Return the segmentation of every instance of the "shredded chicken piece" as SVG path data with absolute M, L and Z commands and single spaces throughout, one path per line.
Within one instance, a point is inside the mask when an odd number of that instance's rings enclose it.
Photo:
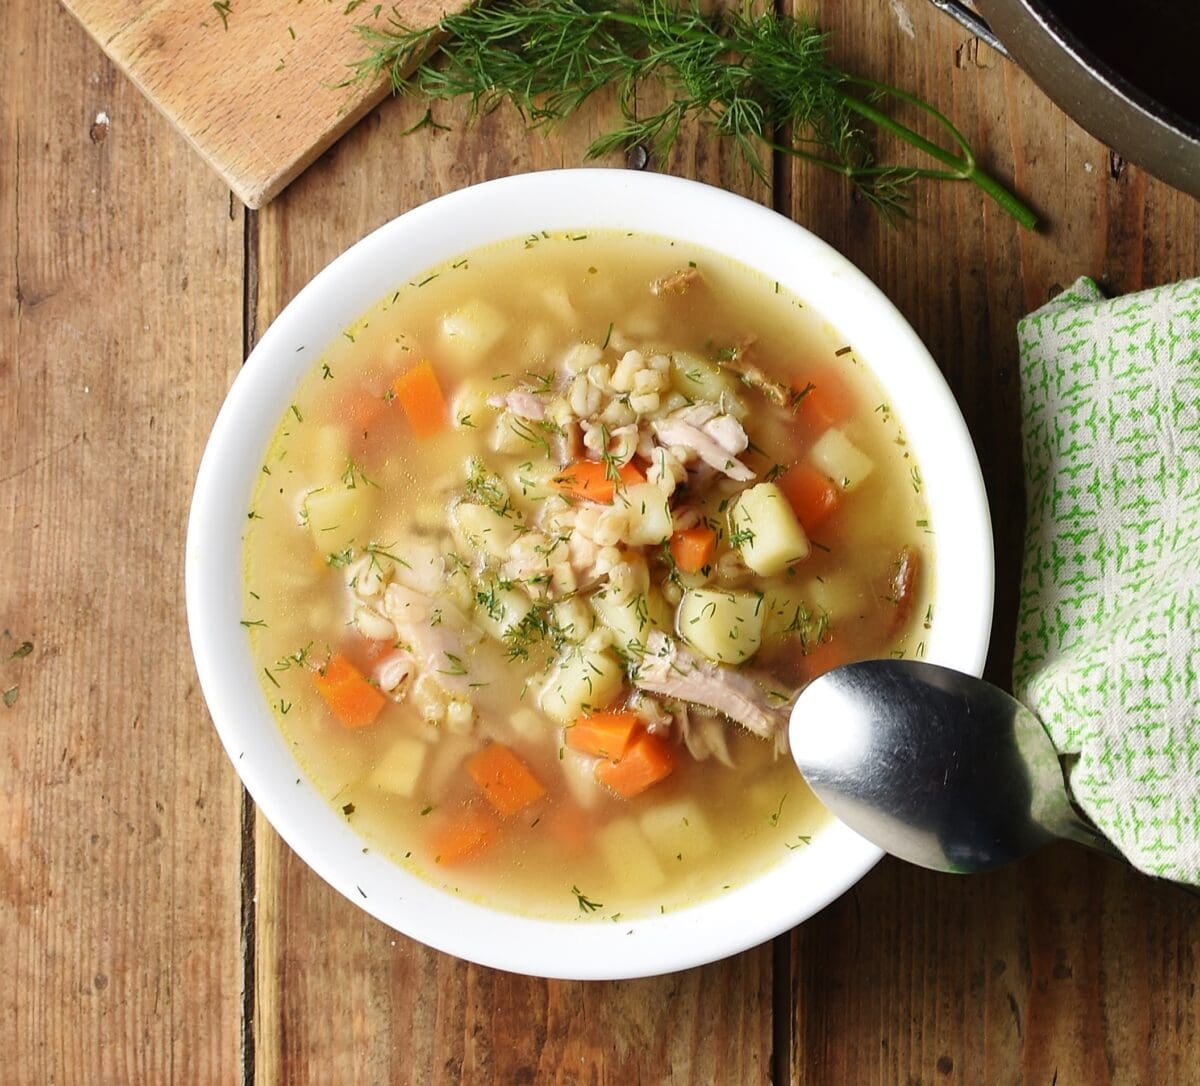
M 915 601 L 915 587 L 920 565 L 919 553 L 912 546 L 906 546 L 902 550 L 892 576 L 890 585 L 891 599 L 895 606 L 889 623 L 888 634 L 890 639 L 904 627 L 910 618 Z
M 744 384 L 758 391 L 772 403 L 781 407 L 793 406 L 798 397 L 797 393 L 783 384 L 773 380 L 754 364 L 746 361 L 743 349 L 739 348 L 734 353 L 732 358 L 720 363 L 723 368 L 737 375 Z
M 675 718 L 673 714 L 652 696 L 643 691 L 634 691 L 628 702 L 628 707 L 634 711 L 645 726 L 647 731 L 653 734 L 664 734 L 668 732 Z
M 645 655 L 632 679 L 638 689 L 713 709 L 765 739 L 786 743 L 788 712 L 769 704 L 766 693 L 751 679 L 731 669 L 704 659 L 659 631 L 649 634 Z
M 650 288 L 652 294 L 656 296 L 667 294 L 682 295 L 693 285 L 702 279 L 699 269 L 692 265 L 653 282 Z
M 374 669 L 374 678 L 378 682 L 380 689 L 396 702 L 403 701 L 408 691 L 411 680 L 416 670 L 416 661 L 412 654 L 403 649 L 396 649 L 379 660 Z
M 713 404 L 698 404 L 683 408 L 664 418 L 655 420 L 652 425 L 659 443 L 672 449 L 681 448 L 697 456 L 710 467 L 737 481 L 746 482 L 755 478 L 754 472 L 738 459 L 736 455 L 748 447 L 748 439 L 739 421 L 731 415 L 724 414 Z
M 732 769 L 734 763 L 727 746 L 725 729 L 717 717 L 704 713 L 691 711 L 685 703 L 679 703 L 675 718 L 683 744 L 693 758 L 698 761 L 703 761 L 711 756 Z
M 408 646 L 423 676 L 428 676 L 449 695 L 470 698 L 472 677 L 466 663 L 470 648 L 483 636 L 452 603 L 439 599 L 435 600 L 402 584 L 393 583 L 384 592 L 383 609 L 396 628 L 398 639 Z
M 553 446 L 554 458 L 561 468 L 578 460 L 584 456 L 583 432 L 579 421 L 573 418 L 558 428 L 553 437 Z
M 738 455 L 749 446 L 749 440 L 739 420 L 730 414 L 724 413 L 713 403 L 690 405 L 678 410 L 671 416 L 693 425 L 701 429 L 729 454 Z
M 546 416 L 546 406 L 543 400 L 529 390 L 516 389 L 506 393 L 489 396 L 486 402 L 491 406 L 503 409 L 521 418 L 537 422 L 543 421 Z

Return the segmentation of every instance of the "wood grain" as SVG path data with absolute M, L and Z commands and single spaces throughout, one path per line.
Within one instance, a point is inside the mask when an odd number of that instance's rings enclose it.
M 1200 936 L 1200 907 L 1182 892 L 1064 845 L 996 874 L 968 879 L 934 875 L 888 860 L 844 898 L 794 933 L 792 962 L 796 1005 L 791 1078 L 796 1083 L 1189 1083 L 1200 1060 L 1196 991 L 1200 975 L 1193 947 Z M 957 121 L 989 167 L 1032 200 L 1046 221 L 1038 234 L 1022 231 L 967 185 L 922 185 L 914 194 L 913 221 L 893 231 L 848 201 L 841 179 L 795 170 L 787 211 L 843 250 L 889 294 L 938 359 L 972 431 L 989 491 L 997 549 L 997 596 L 989 674 L 1000 684 L 1009 680 L 1024 518 L 1015 327 L 1020 317 L 1084 273 L 1119 293 L 1200 273 L 1200 205 L 1114 158 L 1052 106 L 1022 74 L 924 4 L 905 0 L 911 39 L 888 0 L 823 0 L 818 17 L 833 33 L 835 57 L 849 68 L 916 91 Z
M 112 59 L 169 119 L 248 207 L 256 208 L 272 198 L 378 102 L 387 91 L 383 78 L 346 85 L 353 63 L 365 53 L 355 25 L 386 26 L 391 11 L 409 27 L 432 26 L 446 12 L 465 7 L 465 0 L 393 0 L 385 5 L 320 2 L 281 4 L 268 0 L 234 0 L 222 10 L 201 0 L 62 0 Z
M 0 967 L 7 983 L 0 1020 L 0 1081 L 11 1083 L 583 1083 L 1010 1084 L 1190 1084 L 1200 1063 L 1200 910 L 1195 899 L 1066 845 L 989 876 L 958 880 L 886 861 L 838 902 L 779 942 L 707 968 L 642 982 L 579 984 L 531 980 L 459 963 L 392 933 L 317 881 L 248 806 L 206 720 L 189 659 L 181 598 L 183 530 L 191 482 L 208 427 L 246 347 L 318 268 L 366 232 L 421 201 L 490 176 L 582 162 L 582 149 L 609 118 L 604 103 L 563 133 L 530 136 L 503 110 L 467 131 L 459 111 L 437 108 L 455 131 L 399 136 L 420 114 L 410 103 L 385 101 L 263 212 L 247 214 L 59 7 L 14 0 L 0 42 L 0 461 L 0 690 L 17 689 L 15 705 L 0 709 Z M 843 249 L 894 299 L 940 361 L 978 445 L 996 520 L 999 581 L 990 674 L 1003 682 L 1009 667 L 1022 515 L 1015 330 L 1018 317 L 1082 273 L 1119 292 L 1200 273 L 1200 205 L 1114 158 L 1065 118 L 1021 75 L 917 0 L 822 0 L 817 9 L 841 63 L 920 92 L 956 119 L 992 169 L 1034 200 L 1049 225 L 1038 235 L 1022 232 L 967 186 L 919 186 L 911 224 L 890 231 L 833 176 L 786 164 L 771 191 L 750 190 Z M 702 130 L 690 130 L 669 163 L 671 172 L 738 185 L 729 157 Z
M 188 499 L 204 436 L 240 356 L 242 216 L 219 181 L 195 158 L 59 6 L 21 0 L 6 7 L 1 47 L 5 107 L 0 142 L 0 534 L 0 687 L 17 690 L 15 704 L 0 707 L 0 966 L 5 992 L 0 1022 L 0 1077 L 6 1083 L 231 1082 L 239 1078 L 239 787 L 215 738 L 196 684 L 182 615 L 182 552 Z M 9 657 L 27 640 L 33 651 L 17 661 Z

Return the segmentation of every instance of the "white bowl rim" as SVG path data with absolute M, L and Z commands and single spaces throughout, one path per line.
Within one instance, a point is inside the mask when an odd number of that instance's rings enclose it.
M 263 695 L 240 622 L 242 615 L 242 531 L 263 454 L 298 382 L 346 326 L 397 285 L 470 249 L 543 230 L 623 230 L 684 240 L 740 261 L 796 294 L 842 332 L 886 390 L 920 464 L 936 531 L 935 576 L 956 589 L 939 600 L 926 658 L 976 675 L 982 672 L 991 624 L 994 570 L 990 518 L 978 461 L 962 416 L 940 372 L 918 337 L 879 289 L 844 257 L 796 223 L 743 197 L 698 182 L 626 170 L 572 169 L 513 175 L 449 193 L 393 219 L 338 256 L 301 290 L 264 334 L 237 376 L 214 424 L 196 480 L 186 542 L 186 606 L 196 667 L 215 727 L 245 787 L 279 834 L 326 882 L 379 920 L 425 944 L 476 963 L 519 973 L 565 979 L 618 979 L 666 973 L 715 961 L 765 942 L 815 914 L 860 879 L 881 858 L 881 851 L 836 821 L 765 873 L 712 899 L 673 912 L 624 922 L 550 921 L 495 911 L 433 886 L 370 850 L 310 782 L 290 753 Z

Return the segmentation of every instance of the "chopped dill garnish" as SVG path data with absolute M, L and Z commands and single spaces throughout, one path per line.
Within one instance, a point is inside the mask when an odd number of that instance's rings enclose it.
M 359 465 L 352 458 L 347 461 L 347 465 L 341 476 L 341 481 L 346 488 L 352 490 L 356 489 L 360 483 L 366 486 L 378 486 L 375 482 L 368 478 Z
M 728 541 L 731 547 L 739 548 L 745 545 L 753 544 L 755 537 L 755 533 L 751 527 L 747 526 L 733 531 L 729 534 Z
M 575 895 L 580 911 L 584 913 L 591 913 L 603 908 L 603 903 L 590 900 L 577 886 L 572 885 L 571 892 Z
M 437 669 L 438 673 L 450 676 L 462 676 L 467 674 L 467 668 L 459 655 L 444 650 L 443 654 L 450 666 L 446 668 Z
M 367 544 L 364 549 L 366 553 L 374 558 L 383 557 L 407 569 L 412 569 L 411 565 L 404 559 L 390 552 L 388 548 L 394 546 L 394 544 L 378 544 L 373 542 Z
M 508 421 L 509 429 L 520 439 L 542 450 L 543 454 L 547 457 L 551 457 L 551 449 L 548 439 L 540 432 L 519 416 L 513 415 Z
M 507 488 L 502 479 L 488 470 L 482 460 L 475 458 L 470 461 L 465 486 L 467 494 L 500 516 L 507 517 L 513 511 Z

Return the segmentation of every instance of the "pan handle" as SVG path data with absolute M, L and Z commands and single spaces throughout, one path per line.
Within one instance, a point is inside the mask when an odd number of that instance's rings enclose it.
M 972 34 L 987 43 L 993 50 L 1007 57 L 1008 52 L 984 19 L 960 0 L 928 0 L 934 6 L 952 17 Z

